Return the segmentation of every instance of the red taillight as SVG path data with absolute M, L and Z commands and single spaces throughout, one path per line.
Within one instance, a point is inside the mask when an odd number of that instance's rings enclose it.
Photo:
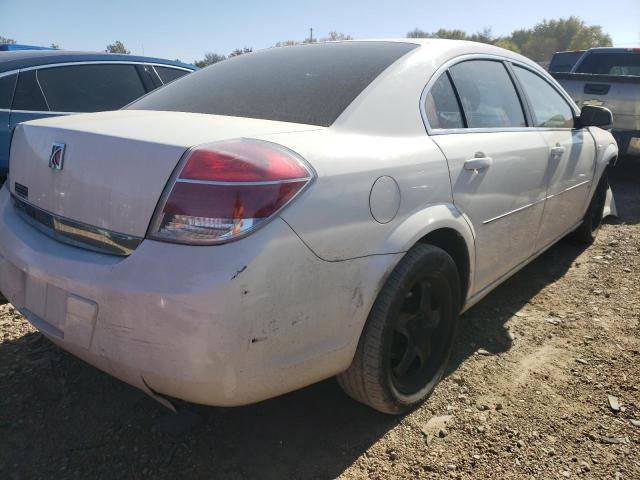
M 189 152 L 169 193 L 159 207 L 149 235 L 154 239 L 194 244 L 213 244 L 232 240 L 247 234 L 265 223 L 296 196 L 313 179 L 313 173 L 303 160 L 289 150 L 269 142 L 244 139 L 198 146 Z

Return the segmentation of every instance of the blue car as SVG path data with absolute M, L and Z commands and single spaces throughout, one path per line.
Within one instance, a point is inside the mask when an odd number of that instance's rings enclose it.
M 29 120 L 73 113 L 102 111 L 119 109 L 141 96 L 196 69 L 194 66 L 162 59 L 116 54 L 77 52 L 58 50 L 16 50 L 12 51 L 0 51 L 0 186 L 8 173 L 9 148 L 12 132 L 16 124 Z

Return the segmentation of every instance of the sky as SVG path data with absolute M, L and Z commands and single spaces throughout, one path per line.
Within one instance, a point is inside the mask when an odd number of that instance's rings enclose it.
M 14 39 L 19 43 L 49 46 L 52 42 L 71 50 L 104 50 L 107 44 L 120 40 L 134 53 L 191 62 L 204 56 L 205 51 L 227 54 L 235 48 L 248 47 L 259 49 L 273 46 L 276 42 L 291 39 L 301 40 L 309 36 L 309 27 L 313 28 L 315 38 L 325 36 L 332 30 L 343 32 L 357 38 L 380 38 L 403 37 L 416 27 L 426 31 L 458 28 L 472 33 L 490 26 L 494 35 L 507 35 L 514 29 L 530 27 L 544 19 L 561 18 L 576 15 L 589 24 L 601 25 L 612 37 L 615 46 L 640 46 L 640 0 L 616 0 L 610 3 L 599 0 L 454 0 L 447 2 L 428 0 L 415 1 L 335 0 L 310 1 L 276 0 L 265 1 L 147 0 L 0 0 L 0 35 Z

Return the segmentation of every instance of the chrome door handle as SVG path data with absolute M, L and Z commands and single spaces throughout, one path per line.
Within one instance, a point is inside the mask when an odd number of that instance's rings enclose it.
M 492 158 L 488 157 L 483 154 L 479 152 L 474 158 L 465 161 L 463 167 L 465 170 L 477 172 L 477 171 L 486 169 L 490 167 L 493 162 Z
M 556 146 L 551 148 L 550 151 L 550 157 L 553 159 L 559 159 L 564 155 L 565 151 L 565 147 L 561 146 L 560 144 L 556 144 Z

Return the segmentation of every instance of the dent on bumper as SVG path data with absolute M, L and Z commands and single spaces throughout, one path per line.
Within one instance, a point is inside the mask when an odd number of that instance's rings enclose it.
M 399 255 L 386 255 L 339 262 L 325 262 L 315 257 L 284 221 L 277 219 L 242 241 L 211 247 L 184 246 L 146 240 L 126 259 L 87 251 L 51 240 L 21 220 L 15 213 L 4 187 L 0 194 L 0 287 L 9 300 L 58 345 L 106 372 L 148 392 L 147 385 L 156 392 L 199 403 L 224 406 L 245 404 L 272 397 L 332 376 L 349 367 L 361 331 L 382 279 L 397 261 Z

